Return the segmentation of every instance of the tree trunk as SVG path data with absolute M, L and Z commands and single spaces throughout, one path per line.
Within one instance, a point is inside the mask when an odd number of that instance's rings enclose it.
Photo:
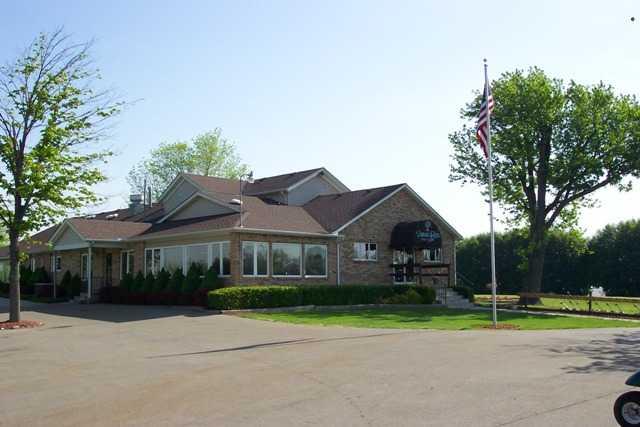
M 528 293 L 540 293 L 543 275 L 546 246 L 546 239 L 545 237 L 546 231 L 544 226 L 534 226 L 530 233 L 529 244 L 529 249 L 527 259 L 527 272 L 525 277 L 524 290 Z M 526 298 L 526 304 L 536 304 L 540 302 L 539 298 Z M 523 298 L 521 298 L 521 303 L 525 302 Z
M 10 242 L 9 250 L 10 266 L 9 282 L 10 284 L 10 313 L 9 322 L 20 322 L 20 273 L 19 269 L 20 265 L 19 261 L 18 232 L 10 230 L 9 234 Z

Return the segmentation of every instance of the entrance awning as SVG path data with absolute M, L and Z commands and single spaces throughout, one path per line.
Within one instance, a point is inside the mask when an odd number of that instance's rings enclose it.
M 411 222 L 402 222 L 397 224 L 392 231 L 390 248 L 398 250 L 419 249 L 431 249 L 441 247 L 441 235 L 437 227 L 429 220 Z

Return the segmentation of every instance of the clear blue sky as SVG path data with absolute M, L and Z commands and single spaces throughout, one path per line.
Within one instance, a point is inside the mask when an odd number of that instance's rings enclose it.
M 124 206 L 129 192 L 125 177 L 131 166 L 160 142 L 187 138 L 219 126 L 236 143 L 240 155 L 258 177 L 321 166 L 326 167 L 353 189 L 407 182 L 466 236 L 488 230 L 487 208 L 477 189 L 448 182 L 450 149 L 446 135 L 460 126 L 459 109 L 482 84 L 482 57 L 488 57 L 492 77 L 509 70 L 538 65 L 551 75 L 591 84 L 603 79 L 625 93 L 640 94 L 640 22 L 630 23 L 630 16 L 640 17 L 640 4 L 637 0 L 609 1 L 464 2 L 460 1 L 227 1 L 120 1 L 98 2 L 62 1 L 6 2 L 3 6 L 4 21 L 0 29 L 1 59 L 11 59 L 39 32 L 62 26 L 78 40 L 96 39 L 94 56 L 103 76 L 127 100 L 138 100 L 118 120 L 110 144 L 121 154 L 108 165 L 109 182 L 97 189 L 109 198 L 106 207 Z M 585 211 L 580 222 L 590 234 L 607 223 L 636 217 L 640 189 L 621 195 L 612 190 L 600 193 L 601 207 Z

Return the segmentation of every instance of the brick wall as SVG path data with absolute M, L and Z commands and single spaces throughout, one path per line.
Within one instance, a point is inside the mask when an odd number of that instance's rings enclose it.
M 392 270 L 390 266 L 393 261 L 393 250 L 389 247 L 392 230 L 397 223 L 402 222 L 424 220 L 431 220 L 440 230 L 442 237 L 442 254 L 444 263 L 450 264 L 449 280 L 452 281 L 455 268 L 454 245 L 454 238 L 446 229 L 442 223 L 435 218 L 406 190 L 402 190 L 387 200 L 341 232 L 341 237 L 339 241 L 341 254 L 341 283 L 346 284 L 370 284 L 393 283 L 393 279 L 390 274 Z M 377 243 L 378 261 L 354 261 L 354 242 L 370 242 Z M 447 278 L 438 278 L 439 282 Z

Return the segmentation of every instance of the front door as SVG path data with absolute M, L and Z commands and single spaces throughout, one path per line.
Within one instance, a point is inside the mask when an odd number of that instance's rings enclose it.
M 104 274 L 105 282 L 105 286 L 112 286 L 112 254 L 108 252 L 105 256 L 105 270 Z
M 393 256 L 394 280 L 394 284 L 406 284 L 415 283 L 415 252 L 412 250 L 394 250 Z

